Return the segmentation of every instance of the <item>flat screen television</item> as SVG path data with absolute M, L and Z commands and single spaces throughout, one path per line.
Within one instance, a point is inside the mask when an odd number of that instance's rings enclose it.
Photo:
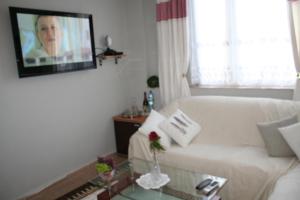
M 25 77 L 73 71 L 91 69 L 97 68 L 96 62 L 93 27 L 92 15 L 86 14 L 64 12 L 44 10 L 30 9 L 25 8 L 9 7 L 13 35 L 17 62 L 19 77 Z

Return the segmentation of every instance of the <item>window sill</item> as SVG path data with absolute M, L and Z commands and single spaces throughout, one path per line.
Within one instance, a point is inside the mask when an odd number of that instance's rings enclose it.
M 204 86 L 196 85 L 190 85 L 190 88 L 193 89 L 225 89 L 240 90 L 238 89 L 245 90 L 294 90 L 294 88 L 292 87 L 260 87 L 248 86 L 250 87 L 242 86 L 214 86 L 202 85 Z
M 195 86 L 191 86 L 191 90 L 192 96 L 204 96 L 202 95 L 209 96 L 216 96 L 214 95 L 221 96 L 230 96 L 251 97 L 272 98 L 281 99 L 285 99 L 289 100 L 293 99 L 293 89 L 287 88 L 282 88 L 278 89 L 272 88 L 240 88 L 234 87 L 236 88 L 230 87 L 207 87 L 201 86 L 203 87 Z

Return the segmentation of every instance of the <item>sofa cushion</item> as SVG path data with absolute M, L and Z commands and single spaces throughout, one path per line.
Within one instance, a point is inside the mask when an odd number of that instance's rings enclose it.
M 294 153 L 282 136 L 279 131 L 278 128 L 286 126 L 297 123 L 297 117 L 295 114 L 294 116 L 270 122 L 258 123 L 257 126 L 264 140 L 268 153 L 270 156 L 279 157 L 287 157 L 296 155 Z
M 166 133 L 178 144 L 183 147 L 187 146 L 192 140 L 199 132 L 201 128 L 199 124 L 197 123 L 184 113 L 180 110 L 179 109 L 167 119 L 160 123 L 159 126 L 162 130 Z
M 159 128 L 159 124 L 165 120 L 166 118 L 162 115 L 154 110 L 152 110 L 150 114 L 147 118 L 145 122 L 143 124 L 139 129 L 139 132 L 143 134 L 148 137 L 149 133 L 153 131 L 154 131 L 161 137 L 160 140 L 161 143 L 163 147 L 168 148 L 170 147 L 171 143 L 171 139 L 164 131 Z
M 286 127 L 279 128 L 279 130 L 281 134 L 290 147 L 297 156 L 300 161 L 300 123 L 296 123 Z

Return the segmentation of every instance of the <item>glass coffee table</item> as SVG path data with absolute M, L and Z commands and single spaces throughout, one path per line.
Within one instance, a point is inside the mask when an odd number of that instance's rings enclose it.
M 101 182 L 102 181 L 98 178 L 89 181 L 94 184 L 106 189 L 102 193 L 98 195 L 98 200 L 108 199 L 119 200 L 190 200 L 220 200 L 221 198 L 217 195 L 227 182 L 227 179 L 220 177 L 213 176 L 179 168 L 162 164 L 160 163 L 161 173 L 169 175 L 170 180 L 167 184 L 158 189 L 145 189 L 137 184 L 136 180 L 143 174 L 149 173 L 152 167 L 152 162 L 138 159 L 132 160 L 119 164 L 116 170 L 116 175 L 110 184 Z M 208 196 L 203 194 L 203 192 L 197 190 L 196 187 L 200 182 L 208 178 L 218 182 L 218 187 L 211 193 Z

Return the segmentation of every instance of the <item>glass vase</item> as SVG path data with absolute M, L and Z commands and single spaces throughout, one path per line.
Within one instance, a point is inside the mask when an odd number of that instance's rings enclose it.
M 153 159 L 153 163 L 152 168 L 150 174 L 151 174 L 151 178 L 153 182 L 158 182 L 161 178 L 161 173 L 159 164 L 156 153 L 154 150 Z

